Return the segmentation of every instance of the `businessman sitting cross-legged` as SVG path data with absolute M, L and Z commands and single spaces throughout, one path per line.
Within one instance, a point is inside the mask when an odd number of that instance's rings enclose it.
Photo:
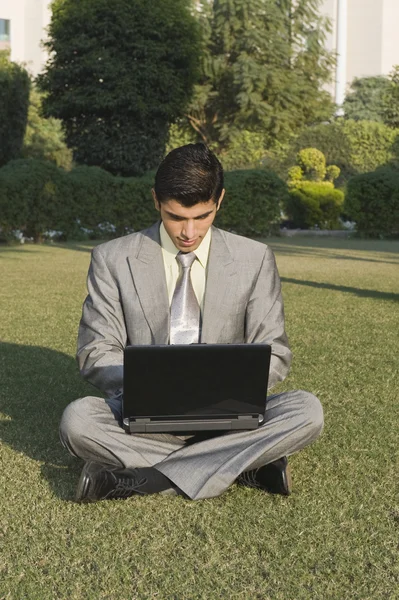
M 272 251 L 267 245 L 218 229 L 212 225 L 224 197 L 223 169 L 215 155 L 204 144 L 188 144 L 169 153 L 158 168 L 152 193 L 161 220 L 148 229 L 97 246 L 93 251 L 88 277 L 88 295 L 85 301 L 79 330 L 77 359 L 82 375 L 107 397 L 90 396 L 73 401 L 64 411 L 60 428 L 61 440 L 70 453 L 85 461 L 77 489 L 76 500 L 84 502 L 156 493 L 178 494 L 194 500 L 219 496 L 235 481 L 273 493 L 290 494 L 291 486 L 287 457 L 315 440 L 323 428 L 323 414 L 319 399 L 305 391 L 294 391 L 268 396 L 264 423 L 256 430 L 232 432 L 218 435 L 185 437 L 171 434 L 126 434 L 122 427 L 123 353 L 126 345 L 181 343 L 266 343 L 272 347 L 269 388 L 285 378 L 289 370 L 291 355 L 285 330 L 280 281 Z

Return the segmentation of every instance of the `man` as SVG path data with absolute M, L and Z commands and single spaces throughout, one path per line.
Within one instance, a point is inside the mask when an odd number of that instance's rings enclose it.
M 292 359 L 285 331 L 280 281 L 272 252 L 268 246 L 218 229 L 211 226 L 224 198 L 223 169 L 215 155 L 203 144 L 188 144 L 169 153 L 158 169 L 152 194 L 161 220 L 148 229 L 102 244 L 94 249 L 88 277 L 88 295 L 84 303 L 79 332 L 77 359 L 83 377 L 103 392 L 107 399 L 92 396 L 76 400 L 65 409 L 60 428 L 61 440 L 67 449 L 85 462 L 77 489 L 76 500 L 84 502 L 161 492 L 199 499 L 220 495 L 235 481 L 274 493 L 290 494 L 291 486 L 287 457 L 315 440 L 323 429 L 323 414 L 319 400 L 309 392 L 297 391 L 268 396 L 264 424 L 256 430 L 233 432 L 217 435 L 187 437 L 168 434 L 126 434 L 121 425 L 121 400 L 123 393 L 123 352 L 126 345 L 205 342 L 210 343 L 268 343 L 272 348 L 269 388 L 286 377 Z

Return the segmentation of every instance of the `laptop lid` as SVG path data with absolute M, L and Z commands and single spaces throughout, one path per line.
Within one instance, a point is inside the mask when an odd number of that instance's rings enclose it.
M 123 416 L 124 420 L 148 419 L 152 421 L 200 420 L 235 418 L 240 415 L 250 416 L 258 421 L 258 417 L 264 414 L 271 354 L 271 346 L 264 344 L 196 344 L 192 345 L 164 345 L 126 346 L 124 360 L 124 375 Z

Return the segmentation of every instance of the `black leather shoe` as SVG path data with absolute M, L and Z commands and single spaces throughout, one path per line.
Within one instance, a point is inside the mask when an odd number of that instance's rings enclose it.
M 273 462 L 256 469 L 242 473 L 236 481 L 241 485 L 261 489 L 273 494 L 290 495 L 292 490 L 291 473 L 287 458 L 285 456 Z
M 137 469 L 123 469 L 119 467 L 105 466 L 95 462 L 87 462 L 83 467 L 78 484 L 75 499 L 76 502 L 94 502 L 100 500 L 122 498 L 126 498 L 136 494 L 141 495 L 145 493 L 139 489 L 147 482 L 146 478 L 139 475 Z

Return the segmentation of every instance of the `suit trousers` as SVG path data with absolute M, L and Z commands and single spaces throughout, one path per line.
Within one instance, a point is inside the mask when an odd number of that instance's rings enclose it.
M 291 455 L 314 441 L 323 429 L 323 411 L 319 400 L 309 392 L 297 390 L 270 396 L 267 401 L 264 423 L 256 430 L 220 433 L 207 435 L 181 436 L 169 434 L 127 434 L 122 427 L 122 409 L 120 400 L 90 396 L 76 400 L 65 408 L 60 427 L 61 441 L 71 454 L 84 460 L 128 468 L 153 466 L 164 474 L 190 498 L 194 500 L 215 497 L 224 492 L 236 479 L 240 473 L 263 466 L 285 455 Z

